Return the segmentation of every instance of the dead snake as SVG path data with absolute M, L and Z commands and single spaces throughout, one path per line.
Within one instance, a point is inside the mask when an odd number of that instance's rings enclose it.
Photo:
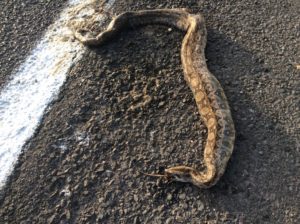
M 163 176 L 170 180 L 185 182 L 189 182 L 201 188 L 207 188 L 213 186 L 223 174 L 233 151 L 235 136 L 235 129 L 227 99 L 221 86 L 218 81 L 207 68 L 205 56 L 206 37 L 207 33 L 203 16 L 189 13 L 184 9 L 157 9 L 155 10 L 145 10 L 133 12 L 126 12 L 119 15 L 112 20 L 106 30 L 98 35 L 94 38 L 85 38 L 79 31 L 75 33 L 75 37 L 85 45 L 94 46 L 103 44 L 119 33 L 124 28 L 153 24 L 159 24 L 174 27 L 186 33 L 182 43 L 181 52 L 181 59 L 184 72 L 184 77 L 193 93 L 199 112 L 207 128 L 207 139 L 204 151 L 204 160 L 205 170 L 200 172 L 191 167 L 185 166 L 179 166 L 171 167 L 165 170 L 163 175 L 159 175 L 154 174 L 154 176 Z

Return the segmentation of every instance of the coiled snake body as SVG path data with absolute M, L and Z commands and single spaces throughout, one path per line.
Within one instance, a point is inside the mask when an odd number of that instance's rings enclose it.
M 201 188 L 207 188 L 213 186 L 223 174 L 234 147 L 235 131 L 230 109 L 224 92 L 219 82 L 210 72 L 207 67 L 205 58 L 206 34 L 205 22 L 203 16 L 188 13 L 185 9 L 159 9 L 155 10 L 145 10 L 133 12 L 126 12 L 113 19 L 106 30 L 98 35 L 94 38 L 87 38 L 82 36 L 80 32 L 75 32 L 75 37 L 85 45 L 92 46 L 103 44 L 117 34 L 124 28 L 153 24 L 159 24 L 174 27 L 186 33 L 182 43 L 181 52 L 181 58 L 185 79 L 193 93 L 199 112 L 207 128 L 207 139 L 204 151 L 204 163 L 205 167 L 204 171 L 200 172 L 191 167 L 185 166 L 177 166 L 166 169 L 162 176 L 170 180 L 185 182 L 189 182 Z

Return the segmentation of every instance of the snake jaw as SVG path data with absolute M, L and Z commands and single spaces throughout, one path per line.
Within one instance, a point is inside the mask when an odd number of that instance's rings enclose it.
M 188 182 L 193 183 L 191 173 L 192 169 L 188 167 L 183 166 L 179 166 L 177 167 L 173 167 L 166 169 L 165 170 L 163 174 L 152 173 L 148 173 L 140 172 L 143 174 L 147 176 L 155 177 L 164 179 L 168 182 L 174 182 L 172 181 L 183 182 Z
M 163 174 L 153 173 L 146 173 L 139 171 L 144 175 L 154 177 L 163 178 L 167 178 L 167 175 Z
M 193 172 L 193 168 L 188 167 L 184 166 L 178 166 L 176 167 L 172 167 L 165 170 L 165 176 L 167 176 L 169 180 L 180 182 L 186 182 L 193 183 L 193 178 L 191 174 Z
M 139 171 L 144 175 L 152 177 L 161 178 L 165 180 L 169 183 L 175 180 L 172 175 L 166 172 L 163 173 L 165 174 L 151 173 L 146 173 Z

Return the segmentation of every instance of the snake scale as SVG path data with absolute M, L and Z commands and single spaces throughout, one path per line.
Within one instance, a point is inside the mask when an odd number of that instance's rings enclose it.
M 207 33 L 203 16 L 198 14 L 191 14 L 185 9 L 156 9 L 152 10 L 131 11 L 120 14 L 111 21 L 107 29 L 93 38 L 88 38 L 82 35 L 80 31 L 75 32 L 75 38 L 87 46 L 94 46 L 101 45 L 110 40 L 122 30 L 126 28 L 154 24 L 164 25 L 177 28 L 185 33 L 181 49 L 181 58 L 184 74 L 184 78 L 192 91 L 200 114 L 207 128 L 207 139 L 204 151 L 204 161 L 205 169 L 200 171 L 188 166 L 176 166 L 165 169 L 164 174 L 153 174 L 153 176 L 161 176 L 171 180 L 191 183 L 201 188 L 208 188 L 214 185 L 223 174 L 233 151 L 235 136 L 235 129 L 227 99 L 221 86 L 218 81 L 207 68 L 205 56 L 206 37 Z

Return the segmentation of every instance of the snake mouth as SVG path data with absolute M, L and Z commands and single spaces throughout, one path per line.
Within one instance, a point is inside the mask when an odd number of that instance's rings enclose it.
M 145 173 L 140 171 L 142 174 L 147 176 L 159 178 L 164 179 L 169 182 L 170 181 L 174 180 L 173 179 L 172 175 L 170 175 L 170 174 L 166 172 L 162 174 L 154 173 Z

